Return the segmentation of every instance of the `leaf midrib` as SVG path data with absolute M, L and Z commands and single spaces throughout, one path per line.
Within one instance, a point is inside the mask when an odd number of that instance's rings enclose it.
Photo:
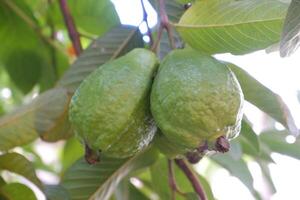
M 283 21 L 283 18 L 272 18 L 274 19 L 264 20 L 257 20 L 246 22 L 234 23 L 230 24 L 228 23 L 220 24 L 216 24 L 200 25 L 196 25 L 182 24 L 178 23 L 176 24 L 172 23 L 171 25 L 176 26 L 174 27 L 185 28 L 211 28 L 228 27 L 232 27 L 242 25 L 257 23 L 266 23 L 270 22 Z

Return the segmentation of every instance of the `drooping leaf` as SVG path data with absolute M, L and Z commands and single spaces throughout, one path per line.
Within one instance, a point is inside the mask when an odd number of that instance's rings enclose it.
M 240 84 L 244 94 L 246 100 L 254 105 L 280 123 L 288 129 L 291 134 L 297 136 L 299 133 L 289 109 L 280 96 L 276 94 L 256 80 L 252 76 L 242 69 L 235 65 L 231 63 L 227 63 L 227 66 L 233 71 L 237 78 Z
M 85 78 L 94 70 L 98 67 L 105 63 L 122 55 L 134 48 L 141 47 L 143 46 L 143 41 L 141 35 L 139 31 L 136 27 L 124 26 L 120 26 L 113 29 L 106 34 L 95 41 L 82 53 L 70 68 L 65 74 L 58 84 L 60 86 L 66 87 L 69 91 L 74 92 L 84 78 Z
M 258 163 L 260 167 L 262 172 L 263 178 L 264 179 L 269 190 L 271 194 L 275 194 L 276 192 L 276 188 L 272 179 L 271 174 L 269 169 L 268 164 L 267 162 L 261 161 L 259 159 Z
M 296 140 L 296 142 L 291 144 L 286 142 L 286 138 L 288 135 L 286 132 L 282 131 L 267 131 L 269 132 L 265 132 L 260 135 L 260 140 L 274 152 L 293 157 L 293 158 L 300 159 L 300 153 L 299 149 L 300 141 L 298 140 Z
M 70 200 L 69 194 L 68 194 L 67 190 L 60 185 L 45 185 L 44 188 L 45 188 L 44 191 L 45 195 L 47 198 L 47 200 Z
M 22 106 L 13 112 L 0 118 L 0 150 L 5 151 L 17 146 L 20 146 L 31 142 L 35 139 L 40 135 L 43 139 L 53 138 L 55 134 L 58 138 L 65 138 L 64 134 L 59 135 L 56 131 L 61 130 L 62 120 L 66 119 L 65 114 L 69 99 L 66 90 L 58 88 L 56 89 L 50 90 L 43 94 L 39 96 L 27 105 Z
M 168 168 L 167 159 L 163 157 L 158 160 L 154 165 L 152 165 L 150 169 L 152 182 L 152 187 L 156 193 L 160 196 L 161 199 L 171 199 L 171 192 L 168 180 Z M 186 196 L 178 195 L 177 193 L 176 198 L 176 200 L 181 200 L 190 199 L 194 197 L 195 197 L 193 188 L 192 187 L 190 182 L 189 181 L 179 168 L 175 165 L 173 167 L 176 180 L 176 182 L 180 190 L 186 194 Z M 207 196 L 208 200 L 214 200 L 213 194 L 208 182 L 207 182 L 203 176 L 198 175 L 200 181 Z
M 247 165 L 243 159 L 237 160 L 232 159 L 228 154 L 224 154 L 220 155 L 221 154 L 213 156 L 212 155 L 211 159 L 221 166 L 228 170 L 232 176 L 234 176 L 238 178 L 249 190 L 253 195 L 255 197 L 259 199 L 261 198 L 259 196 L 253 185 L 253 178 L 251 174 Z
M 283 57 L 291 55 L 292 53 L 296 51 L 300 44 L 300 0 L 292 0 L 292 1 L 288 9 L 286 18 L 285 19 L 283 30 L 281 38 L 280 47 L 280 55 Z
M 176 28 L 185 42 L 194 48 L 210 54 L 222 53 L 243 54 L 266 48 L 280 40 L 280 35 L 285 15 L 288 5 L 279 1 L 267 0 L 245 0 L 241 1 L 225 0 L 211 0 L 209 1 L 196 1 L 184 14 L 178 24 L 176 24 Z
M 19 183 L 12 183 L 5 185 L 0 188 L 0 198 L 2 197 L 6 200 L 24 200 L 25 197 L 26 199 L 27 200 L 37 200 L 37 199 L 34 193 L 31 189 L 24 185 Z
M 7 154 L 0 155 L 0 170 L 6 170 L 17 174 L 22 176 L 26 178 L 33 183 L 39 187 L 42 188 L 41 182 L 40 181 L 37 177 L 35 173 L 35 170 L 31 162 L 27 160 L 24 156 L 17 153 L 5 153 Z
M 41 105 L 35 112 L 35 128 L 41 138 L 45 141 L 51 142 L 55 142 L 62 139 L 66 139 L 72 136 L 73 132 L 71 128 L 71 124 L 69 123 L 68 116 L 68 110 L 69 102 L 71 97 L 65 89 L 61 88 L 54 88 L 56 89 L 49 90 L 38 98 L 36 103 Z
M 66 188 L 72 199 L 81 200 L 93 200 L 98 199 L 105 200 L 109 199 L 110 196 L 117 186 L 119 182 L 131 172 L 137 169 L 141 169 L 150 165 L 157 159 L 157 151 L 151 148 L 134 157 L 126 159 L 116 159 L 104 157 L 101 159 L 100 163 L 93 165 L 87 164 L 85 160 L 81 159 L 74 164 L 70 169 L 66 171 L 62 181 L 62 185 Z

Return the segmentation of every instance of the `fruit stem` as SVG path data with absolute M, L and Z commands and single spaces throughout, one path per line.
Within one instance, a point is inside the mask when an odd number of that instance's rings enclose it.
M 68 34 L 72 42 L 75 52 L 77 56 L 81 54 L 82 48 L 80 40 L 80 36 L 78 32 L 77 31 L 73 18 L 71 14 L 68 6 L 66 0 L 59 0 L 59 2 L 62 14 L 63 14 L 64 21 L 68 31 Z
M 166 12 L 165 5 L 165 0 L 158 0 L 159 4 L 159 12 L 160 20 L 158 32 L 157 39 L 154 43 L 152 47 L 152 50 L 153 52 L 157 52 L 157 49 L 159 44 L 162 37 L 163 29 L 166 29 L 168 36 L 170 45 L 172 49 L 175 49 L 176 47 L 173 35 L 172 28 L 169 22 L 168 16 Z
M 174 174 L 173 165 L 173 161 L 169 159 L 168 160 L 168 178 L 169 184 L 171 191 L 171 200 L 175 200 L 176 198 L 176 192 L 181 195 L 184 195 L 178 188 L 176 181 L 175 175 Z
M 100 157 L 99 152 L 92 149 L 85 143 L 85 159 L 88 163 L 92 165 L 93 164 L 95 164 L 100 161 Z
M 186 176 L 189 180 L 191 183 L 193 187 L 195 192 L 197 193 L 201 200 L 207 200 L 205 193 L 201 184 L 198 179 L 194 173 L 189 167 L 187 163 L 182 159 L 175 159 L 175 162 L 180 169 L 184 172 Z
M 153 39 L 150 27 L 149 26 L 148 19 L 148 15 L 146 9 L 145 10 L 144 0 L 140 0 L 141 2 L 141 4 L 143 12 L 143 20 L 146 24 L 147 30 L 147 34 L 150 40 L 150 46 L 154 45 L 153 44 Z

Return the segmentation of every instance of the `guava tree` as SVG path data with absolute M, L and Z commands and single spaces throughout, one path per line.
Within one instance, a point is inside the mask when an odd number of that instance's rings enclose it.
M 114 200 L 134 200 L 153 199 L 170 200 L 215 199 L 208 180 L 208 175 L 199 173 L 192 163 L 198 162 L 197 166 L 201 166 L 201 158 L 204 157 L 211 174 L 215 168 L 224 168 L 241 181 L 249 190 L 255 199 L 264 199 L 253 185 L 253 177 L 247 165 L 248 161 L 257 163 L 261 169 L 262 177 L 271 195 L 276 192 L 269 169 L 269 164 L 274 162 L 270 154 L 274 152 L 300 159 L 299 140 L 290 145 L 284 141 L 287 135 L 298 136 L 299 131 L 287 106 L 280 96 L 276 94 L 255 79 L 243 69 L 231 63 L 218 61 L 229 68 L 238 81 L 246 101 L 265 113 L 271 123 L 267 130 L 259 134 L 252 129 L 253 125 L 244 112 L 239 136 L 231 141 L 218 140 L 217 145 L 223 150 L 213 149 L 208 153 L 202 149 L 201 156 L 194 159 L 186 154 L 176 158 L 166 155 L 155 141 L 160 134 L 164 134 L 164 128 L 158 127 L 153 140 L 142 150 L 123 158 L 114 158 L 104 154 L 97 163 L 88 163 L 90 149 L 84 147 L 69 119 L 69 106 L 71 98 L 82 82 L 93 72 L 103 66 L 107 66 L 137 48 L 144 48 L 154 53 L 161 62 L 173 49 L 184 49 L 198 52 L 208 57 L 222 53 L 230 53 L 234 55 L 244 55 L 258 50 L 271 49 L 279 52 L 282 57 L 290 56 L 299 47 L 300 19 L 300 0 L 285 1 L 273 0 L 161 0 L 140 1 L 144 17 L 140 24 L 147 26 L 147 31 L 142 34 L 137 26 L 122 25 L 112 2 L 108 0 L 0 0 L 0 87 L 3 98 L 0 99 L 0 199 L 11 200 L 35 200 L 44 195 L 49 200 L 87 199 Z M 44 162 L 43 157 L 48 157 L 47 152 L 41 152 L 37 146 L 48 143 L 54 144 L 58 163 L 51 164 Z M 154 28 L 149 27 L 146 3 L 150 3 L 158 15 L 158 23 Z M 53 185 L 47 184 L 42 172 L 47 172 L 59 178 L 58 183 Z M 222 100 L 207 96 L 209 104 L 222 104 Z M 274 128 L 275 121 L 283 125 L 286 129 L 280 132 Z M 164 143 L 163 147 L 171 151 L 177 151 L 172 144 Z M 186 62 L 190 59 L 197 60 L 192 55 L 186 54 Z M 187 120 L 191 117 L 179 112 L 175 114 L 184 116 Z M 126 145 L 131 146 L 131 140 L 125 138 Z M 34 187 L 43 195 L 32 192 Z M 129 95 L 123 101 L 129 101 L 133 97 Z M 92 102 L 87 94 L 85 102 Z M 86 112 L 97 112 L 92 108 Z M 160 108 L 156 108 L 155 112 L 161 112 Z M 164 76 L 168 78 L 169 70 Z M 133 9 L 127 12 L 137 12 Z

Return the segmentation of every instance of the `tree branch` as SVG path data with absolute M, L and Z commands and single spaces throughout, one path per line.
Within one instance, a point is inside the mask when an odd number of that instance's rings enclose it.
M 63 15 L 65 24 L 67 28 L 69 37 L 70 37 L 72 43 L 76 54 L 77 56 L 81 53 L 82 49 L 81 43 L 80 40 L 80 36 L 76 29 L 76 27 L 72 16 L 71 15 L 70 11 L 67 4 L 66 0 L 59 0 L 61 11 Z
M 175 162 L 180 169 L 184 172 L 186 176 L 189 180 L 191 183 L 196 193 L 197 193 L 201 200 L 207 200 L 205 193 L 198 179 L 193 172 L 189 167 L 184 160 L 180 159 L 175 159 Z
M 148 16 L 147 12 L 145 8 L 144 2 L 143 0 L 139 0 L 141 1 L 141 4 L 143 12 L 143 20 L 146 24 L 147 30 L 147 35 L 149 36 L 150 40 L 150 46 L 154 45 L 153 44 L 153 39 L 150 27 L 149 26 L 148 20 Z
M 164 29 L 166 29 L 168 36 L 170 45 L 172 49 L 175 49 L 176 47 L 174 39 L 173 32 L 172 28 L 169 22 L 168 16 L 166 12 L 165 5 L 165 0 L 158 0 L 159 4 L 159 11 L 160 21 L 159 26 L 157 39 L 153 45 L 152 47 L 152 51 L 156 52 L 162 36 L 163 30 Z

